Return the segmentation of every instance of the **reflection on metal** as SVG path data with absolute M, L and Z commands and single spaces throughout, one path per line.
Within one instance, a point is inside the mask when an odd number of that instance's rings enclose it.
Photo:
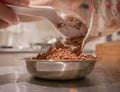
M 79 79 L 85 77 L 92 72 L 93 69 L 95 65 L 96 60 L 91 60 L 75 61 L 69 61 L 71 60 L 65 61 L 59 61 L 61 60 L 57 61 L 41 60 L 35 60 L 25 59 L 26 65 L 27 68 L 29 72 L 32 76 L 44 79 L 59 80 L 64 80 Z

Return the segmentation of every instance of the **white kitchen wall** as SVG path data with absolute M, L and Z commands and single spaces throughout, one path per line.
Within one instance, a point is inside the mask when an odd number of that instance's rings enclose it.
M 30 43 L 39 42 L 43 42 L 50 39 L 54 37 L 56 37 L 56 33 L 54 28 L 53 27 L 48 21 L 44 20 L 44 21 L 31 22 L 27 23 L 22 23 L 15 26 L 10 27 L 6 29 L 1 30 L 0 33 L 0 45 L 7 44 L 7 43 L 8 42 L 8 44 L 12 44 L 12 41 L 14 46 L 24 45 L 28 45 Z M 9 41 L 5 41 L 8 40 L 9 40 Z
M 17 24 L 19 25 L 14 26 L 4 29 L 0 30 L 0 46 L 3 45 L 10 45 L 8 46 L 13 45 L 14 47 L 25 46 L 23 47 L 28 47 L 29 45 L 29 43 L 36 42 L 43 42 L 56 36 L 55 32 L 54 31 L 55 29 L 46 21 L 39 21 L 37 22 L 23 23 Z M 39 54 L 37 53 L 16 53 L 18 52 L 14 53 L 4 53 L 0 51 L 0 67 L 3 66 L 16 66 L 23 65 L 23 62 L 17 58 L 22 57 L 34 56 L 34 54 Z

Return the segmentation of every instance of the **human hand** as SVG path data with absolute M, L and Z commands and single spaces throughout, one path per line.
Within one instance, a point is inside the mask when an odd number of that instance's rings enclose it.
M 59 8 L 64 8 L 73 9 L 73 10 L 77 8 L 81 5 L 82 0 L 33 0 L 33 2 L 32 0 L 30 4 L 33 5 L 38 5 L 47 6 L 51 6 Z
M 29 0 L 1 0 L 0 3 L 1 1 L 0 6 L 0 29 L 3 28 L 5 28 L 11 25 L 13 25 L 19 23 L 19 18 L 18 17 L 12 9 L 8 8 L 5 4 L 11 4 L 18 5 L 27 6 L 29 4 Z

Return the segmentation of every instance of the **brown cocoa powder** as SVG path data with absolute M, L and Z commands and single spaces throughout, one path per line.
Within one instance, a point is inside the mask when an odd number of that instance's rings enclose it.
M 54 44 L 56 45 L 52 47 L 45 53 L 41 54 L 41 53 L 32 59 L 36 59 L 51 60 L 74 60 L 72 61 L 81 60 L 88 60 L 95 59 L 95 57 L 91 55 L 82 55 L 81 45 L 82 41 L 81 38 L 83 39 L 83 37 L 75 37 L 76 38 L 67 39 L 67 40 L 64 44 L 59 42 L 60 43 Z M 71 46 L 76 46 L 76 48 L 74 49 L 71 48 Z
M 63 43 L 60 41 L 57 43 L 52 47 L 45 53 L 43 53 L 36 56 L 38 57 L 34 57 L 34 59 L 38 59 L 51 60 L 74 60 L 72 61 L 81 60 L 90 60 L 95 58 L 91 55 L 82 55 L 82 52 L 81 47 L 84 37 L 85 39 L 85 34 L 87 33 L 86 31 L 87 27 L 85 25 L 85 24 L 76 17 L 75 17 L 71 15 L 72 16 L 68 16 L 64 19 L 66 19 L 66 22 L 65 23 L 61 22 L 59 22 L 56 24 L 57 28 L 59 28 L 63 27 L 67 25 L 68 26 L 73 27 L 73 28 L 78 30 L 82 32 L 80 36 L 74 37 L 69 39 L 65 39 L 67 40 Z M 83 30 L 82 28 L 82 31 L 81 30 L 83 24 L 85 29 L 86 28 L 86 29 Z

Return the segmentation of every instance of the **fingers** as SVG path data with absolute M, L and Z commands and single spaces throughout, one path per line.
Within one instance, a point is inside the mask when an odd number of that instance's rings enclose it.
M 32 0 L 30 3 L 30 5 L 37 5 L 46 6 L 50 4 L 52 0 Z
M 10 25 L 8 23 L 1 20 L 0 21 L 0 29 L 8 27 Z
M 20 21 L 19 20 L 17 16 L 14 12 L 15 11 L 11 11 L 13 10 L 9 8 L 0 3 L 0 21 L 1 19 L 3 24 L 4 24 L 3 21 L 10 25 L 16 24 Z M 0 24 L 0 26 L 1 26 L 1 25 Z
M 29 4 L 29 0 L 2 0 L 4 1 L 11 4 L 17 5 L 28 6 Z
M 82 2 L 82 0 L 34 0 L 29 3 L 32 5 L 36 5 L 47 6 L 51 6 L 55 7 L 60 8 L 72 9 L 73 10 L 78 8 Z
M 1 0 L 2 3 L 0 3 L 0 29 L 3 28 L 5 28 L 11 25 L 13 25 L 19 23 L 19 19 L 13 10 L 5 6 L 4 3 L 6 4 L 10 4 L 19 5 L 28 6 L 29 4 L 29 0 Z

